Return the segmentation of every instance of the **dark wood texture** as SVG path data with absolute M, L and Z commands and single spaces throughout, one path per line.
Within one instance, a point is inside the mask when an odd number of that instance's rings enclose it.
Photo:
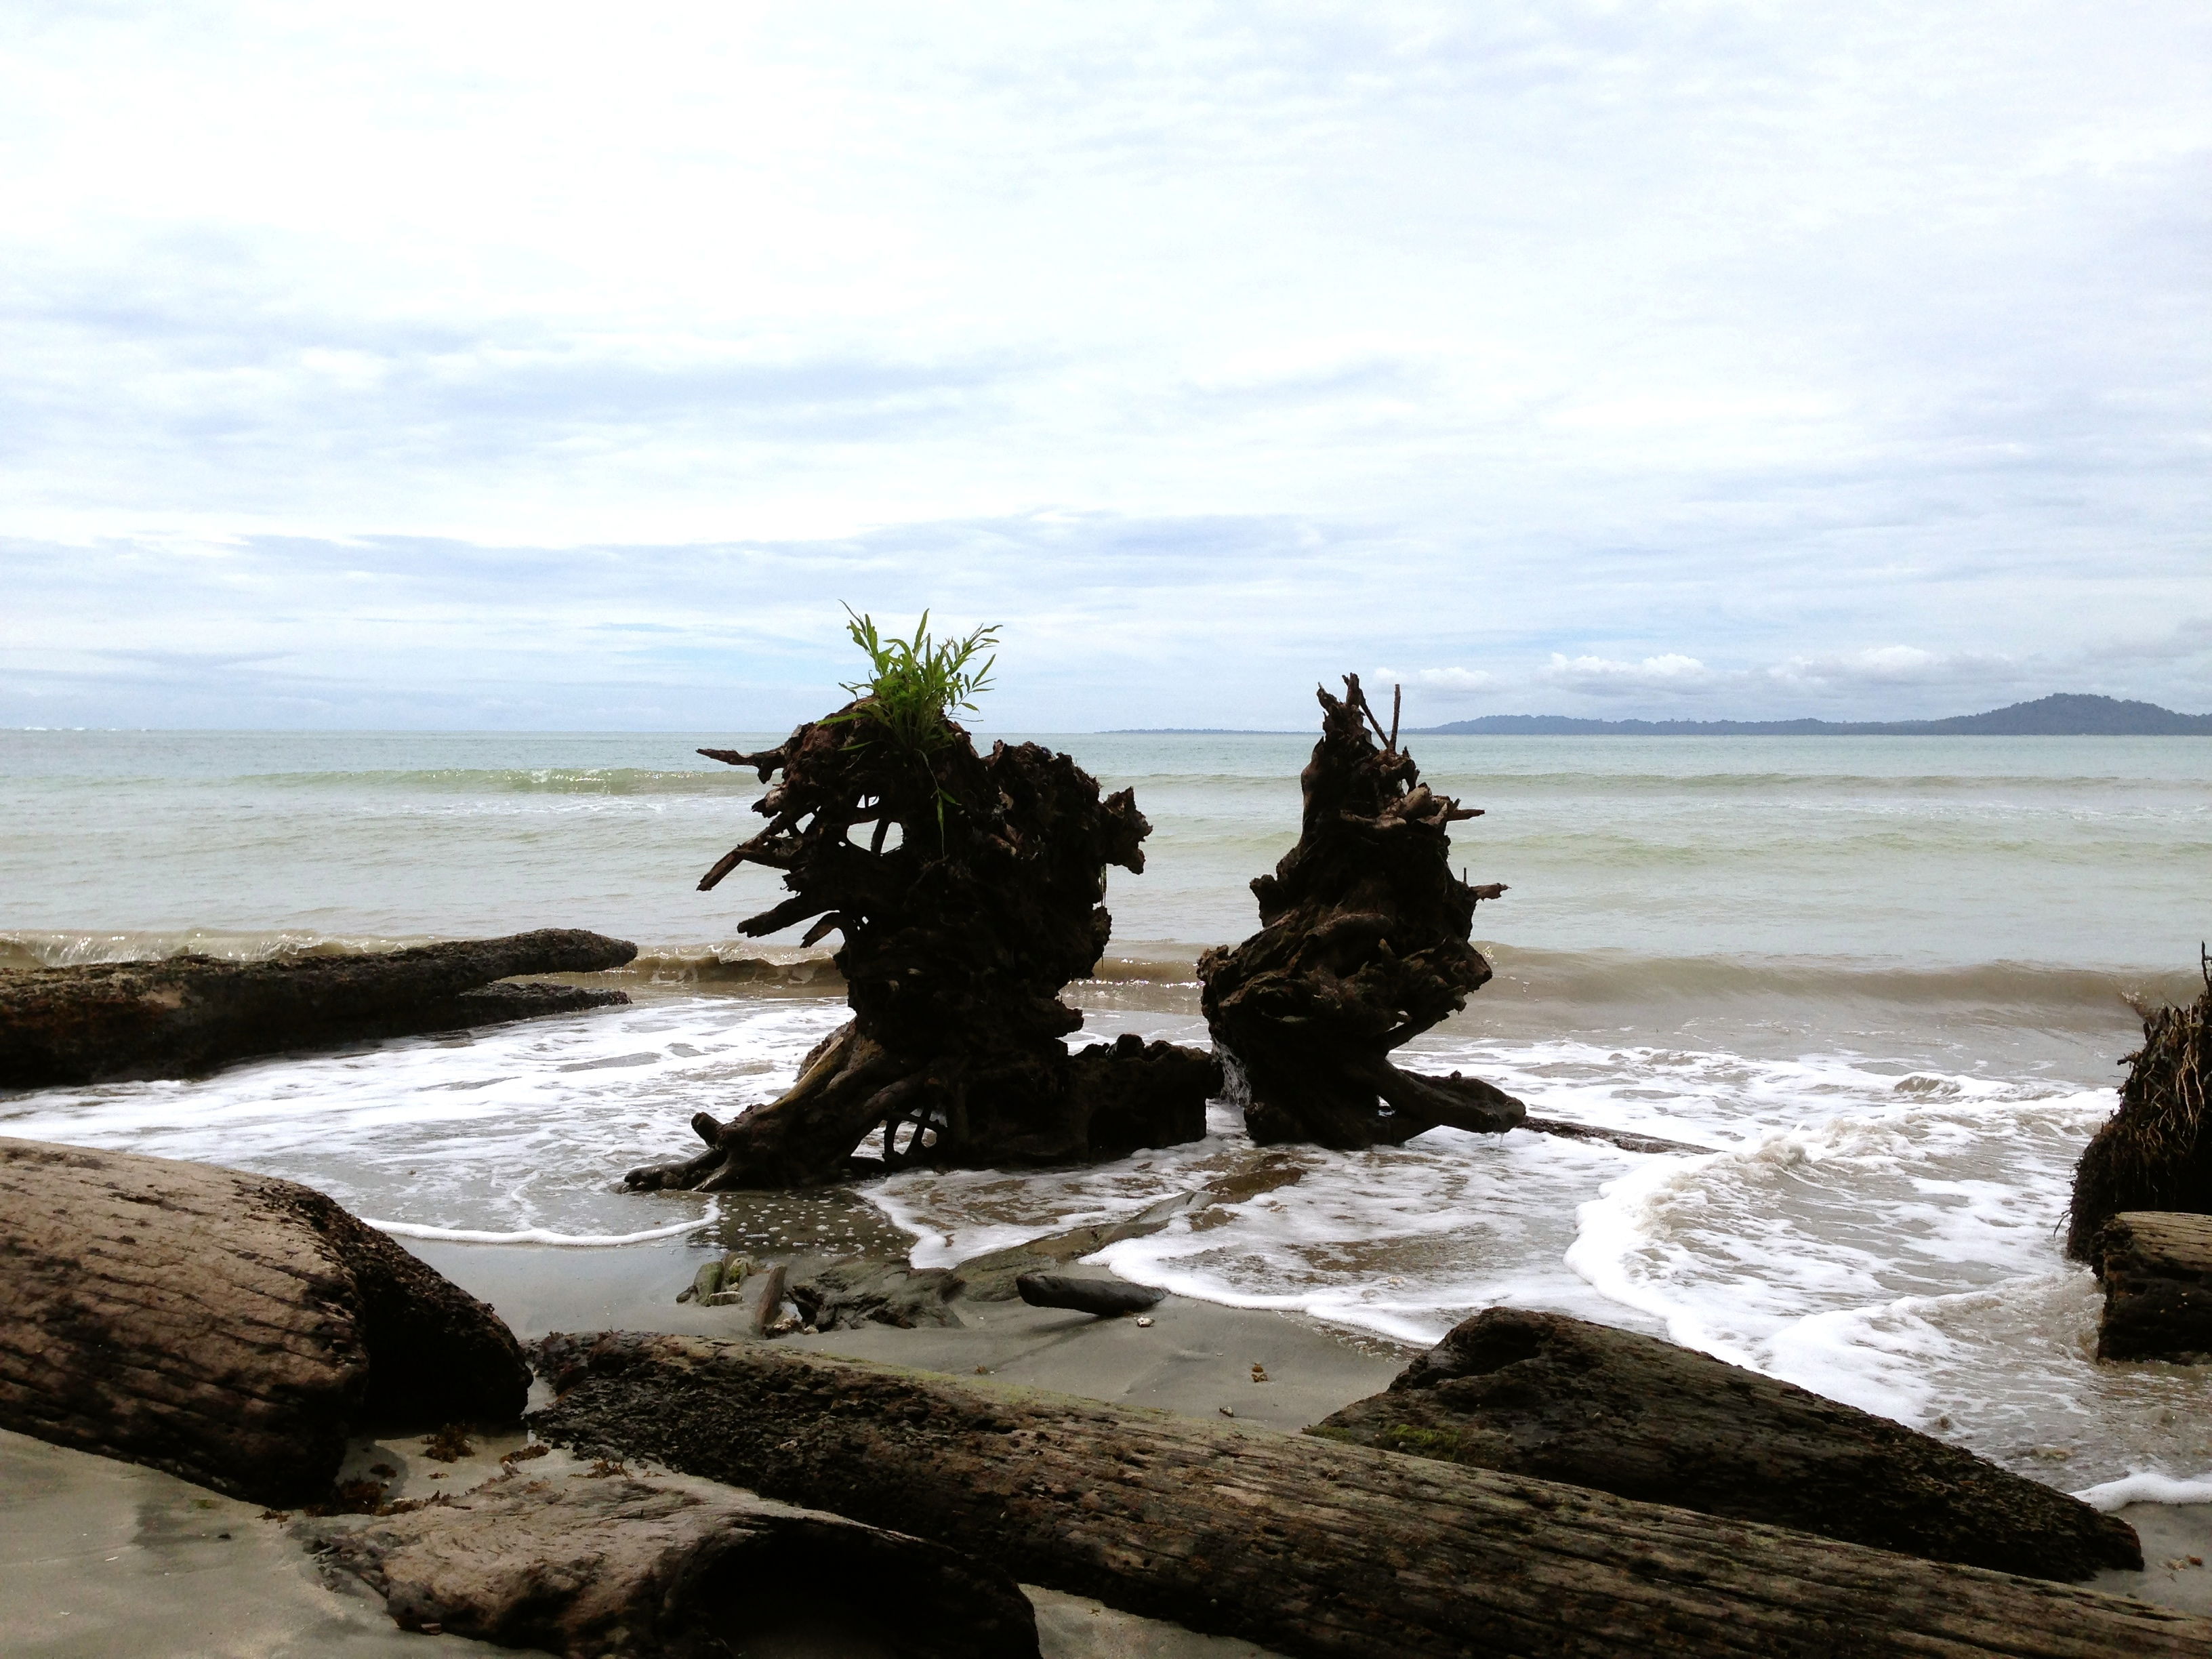
M 1352 1443 L 1543 1478 L 1732 1518 L 1767 1522 L 1935 1559 L 2057 1579 L 2084 1580 L 2107 1568 L 2140 1569 L 2143 1557 L 2132 1528 L 2066 1494 L 1905 1426 L 1655 1338 L 1547 1313 L 1494 1308 L 1464 1322 L 1378 1395 L 1342 1408 L 1309 1432 Z
M 491 1310 L 319 1193 L 292 1182 L 186 1163 L 0 1138 L 0 1426 L 80 1449 L 145 1464 L 239 1497 L 279 1506 L 315 1500 L 331 1486 L 348 1435 L 360 1426 L 419 1426 L 520 1417 L 529 1379 L 514 1337 Z
M 1069 757 L 1034 744 L 999 744 L 980 756 L 963 727 L 942 717 L 924 749 L 901 748 L 860 700 L 763 752 L 699 751 L 777 780 L 754 807 L 769 823 L 708 870 L 702 889 L 746 861 L 781 872 L 792 896 L 740 924 L 751 937 L 811 921 L 805 943 L 836 931 L 843 940 L 834 957 L 855 1017 L 807 1057 L 791 1088 L 723 1121 L 702 1113 L 691 1121 L 705 1152 L 628 1172 L 632 1188 L 800 1188 L 914 1164 L 981 1166 L 1080 1161 L 1200 1138 L 1219 1072 L 1210 1054 L 1129 1038 L 1069 1054 L 1062 1039 L 1082 1024 L 1060 992 L 1094 969 L 1111 933 L 1103 900 L 1109 866 L 1141 872 L 1149 826 L 1127 789 L 1109 796 Z
M 580 930 L 547 929 L 493 939 L 450 942 L 370 956 L 305 956 L 238 963 L 187 955 L 156 960 L 0 972 L 0 1087 L 39 1087 L 111 1079 L 188 1075 L 242 1057 L 366 1039 L 464 1027 L 629 1000 L 623 992 L 567 986 L 492 986 L 490 982 L 520 975 L 596 971 L 625 964 L 635 956 L 635 945 Z
M 1311 1659 L 1650 1655 L 2055 1659 L 2174 1659 L 2212 1651 L 2212 1622 L 2067 1586 L 1954 1566 L 1486 1469 L 801 1354 L 765 1344 L 612 1334 L 545 1338 L 537 1352 L 559 1396 L 531 1420 L 541 1435 L 584 1452 L 628 1454 L 948 1544 L 1032 1582 Z
M 379 1594 L 397 1625 L 583 1659 L 726 1659 L 763 1637 L 783 1638 L 777 1652 L 834 1651 L 836 1638 L 920 1659 L 1035 1659 L 1038 1650 L 1033 1609 L 1006 1573 L 935 1543 L 690 1480 L 582 1474 L 535 1480 L 511 1474 L 457 1497 L 372 1517 L 334 1517 L 294 1523 L 329 1576 L 351 1575 Z
M 1432 792 L 1369 708 L 1356 676 L 1347 676 L 1343 700 L 1317 688 L 1324 730 L 1303 774 L 1301 836 L 1273 872 L 1252 882 L 1262 927 L 1235 949 L 1210 949 L 1198 963 L 1205 1012 L 1234 1097 L 1241 1099 L 1253 1139 L 1266 1145 L 1301 1139 L 1341 1150 L 1396 1143 L 1440 1124 L 1486 1133 L 1510 1128 L 1526 1116 L 1522 1103 L 1479 1079 L 1417 1075 L 1392 1065 L 1389 1052 L 1458 1011 L 1492 972 L 1469 941 L 1476 902 L 1504 892 L 1501 885 L 1471 886 L 1451 869 L 1449 825 L 1480 815 Z
M 2098 1269 L 2106 1294 L 2099 1340 L 2098 1358 L 2111 1360 L 2160 1360 L 2193 1364 L 2212 1364 L 2212 1216 L 2177 1212 L 2129 1212 L 2115 1216 L 2100 1232 L 2097 1243 Z

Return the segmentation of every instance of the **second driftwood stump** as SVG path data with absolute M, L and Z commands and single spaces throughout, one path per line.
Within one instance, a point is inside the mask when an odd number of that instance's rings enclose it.
M 1034 744 L 998 744 L 981 756 L 958 725 L 939 715 L 931 745 L 903 747 L 871 719 L 866 698 L 763 752 L 700 751 L 779 780 L 756 806 L 769 827 L 720 860 L 699 884 L 709 889 L 745 861 L 781 871 L 792 896 L 741 925 L 756 938 L 811 919 L 808 945 L 835 930 L 844 941 L 835 956 L 854 1017 L 808 1055 L 790 1090 L 724 1122 L 702 1112 L 691 1122 L 708 1150 L 686 1161 L 632 1170 L 633 1188 L 800 1188 L 909 1164 L 1019 1165 L 1100 1158 L 1200 1138 L 1218 1072 L 1211 1055 L 1129 1036 L 1070 1054 L 1062 1040 L 1083 1018 L 1059 999 L 1065 985 L 1093 971 L 1111 933 L 1103 902 L 1108 865 L 1140 872 L 1149 826 L 1127 789 L 1108 797 L 1070 757 Z
M 1502 885 L 1470 885 L 1451 871 L 1449 825 L 1480 815 L 1420 783 L 1419 769 L 1370 710 L 1356 676 L 1347 676 L 1343 700 L 1318 689 L 1324 731 L 1301 778 L 1304 805 L 1300 839 L 1272 874 L 1254 880 L 1262 927 L 1238 947 L 1207 951 L 1198 965 L 1208 1025 L 1244 1106 L 1251 1138 L 1261 1144 L 1303 1140 L 1345 1150 L 1400 1142 L 1439 1124 L 1480 1132 L 1503 1132 L 1524 1120 L 1522 1103 L 1479 1079 L 1416 1075 L 1391 1063 L 1390 1051 L 1445 1019 L 1492 975 L 1489 964 L 1469 941 L 1476 902 L 1502 894 Z

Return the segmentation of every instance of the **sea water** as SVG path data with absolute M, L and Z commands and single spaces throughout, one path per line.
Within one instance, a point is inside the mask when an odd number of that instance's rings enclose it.
M 2057 1486 L 2137 1496 L 2212 1498 L 2212 1380 L 2196 1369 L 2094 1363 L 2095 1284 L 2058 1249 L 2073 1163 L 2113 1098 L 2142 1000 L 2193 996 L 2197 940 L 2212 931 L 2212 742 L 2193 738 L 1416 738 L 1408 743 L 1431 781 L 1487 815 L 1457 827 L 1453 855 L 1472 879 L 1510 885 L 1476 920 L 1498 975 L 1462 1014 L 1413 1044 L 1416 1064 L 1486 1076 L 1547 1116 L 1646 1131 L 1703 1150 L 1660 1157 L 1521 1130 L 1491 1138 L 1443 1130 L 1363 1154 L 1283 1149 L 1300 1180 L 1105 1253 L 1121 1274 L 1224 1304 L 1285 1310 L 1405 1342 L 1426 1342 L 1485 1305 L 1542 1307 L 1661 1334 L 1927 1429 Z M 755 775 L 698 759 L 694 748 L 772 743 L 769 735 L 21 732 L 0 732 L 0 959 L 69 963 L 195 950 L 240 957 L 580 925 L 638 940 L 629 1008 L 234 1066 L 210 1077 L 0 1095 L 0 1132 L 219 1162 L 308 1181 L 404 1237 L 620 1248 L 713 1225 L 716 1200 L 620 1190 L 623 1169 L 690 1151 L 689 1116 L 769 1098 L 843 1013 L 840 987 L 789 940 L 744 940 L 735 924 L 775 897 L 773 875 L 747 869 L 703 895 L 696 877 L 754 827 Z M 1143 873 L 1112 872 L 1115 938 L 1096 980 L 1070 988 L 1091 1041 L 1126 1031 L 1203 1043 L 1193 961 L 1256 925 L 1247 883 L 1292 844 L 1307 738 L 1292 736 L 1098 735 L 1052 738 L 1110 788 L 1132 787 L 1153 827 Z M 1217 1103 L 1205 1140 L 1086 1169 L 898 1174 L 861 1189 L 931 1266 L 1073 1224 L 1124 1215 L 1255 1158 L 1233 1107 Z

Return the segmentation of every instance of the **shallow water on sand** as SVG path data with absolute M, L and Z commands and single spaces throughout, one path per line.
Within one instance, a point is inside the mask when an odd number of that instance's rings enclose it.
M 1464 1014 L 1419 1042 L 1416 1064 L 1488 1076 L 1546 1116 L 1641 1129 L 1711 1151 L 1661 1158 L 1523 1131 L 1492 1138 L 1441 1131 L 1366 1155 L 1278 1149 L 1300 1180 L 1107 1252 L 1118 1272 L 1190 1294 L 1423 1342 L 1492 1303 L 1546 1307 L 1657 1333 L 1929 1429 L 2069 1490 L 2148 1469 L 2189 1480 L 2212 1472 L 2212 1380 L 2198 1370 L 2094 1364 L 2094 1285 L 2057 1252 L 2069 1176 L 2136 1035 L 2124 994 L 2187 995 L 2195 942 L 2212 915 L 2212 744 L 2189 740 L 1419 739 L 1413 747 L 1440 785 L 1492 810 L 1461 842 L 1473 875 L 1512 884 L 1478 916 L 1499 972 Z M 407 1237 L 610 1246 L 743 1224 L 712 1198 L 619 1192 L 622 1170 L 685 1152 L 688 1116 L 769 1097 L 843 1012 L 836 987 L 784 947 L 734 944 L 734 921 L 771 896 L 756 872 L 704 896 L 690 883 L 746 827 L 753 778 L 691 762 L 676 738 L 0 733 L 0 948 L 18 961 L 99 958 L 192 946 L 240 956 L 562 925 L 595 926 L 643 942 L 631 1008 L 234 1066 L 210 1078 L 0 1096 L 0 1132 L 204 1159 L 305 1179 Z M 1132 785 L 1156 827 L 1144 876 L 1115 873 L 1115 941 L 1097 981 L 1074 988 L 1091 1040 L 1125 1031 L 1203 1042 L 1189 965 L 1200 945 L 1237 938 L 1253 924 L 1244 881 L 1290 844 L 1304 738 L 1062 738 L 1110 787 Z M 1258 1157 L 1224 1103 L 1206 1140 L 1084 1170 L 898 1175 L 862 1189 L 927 1265 L 1139 1207 Z M 881 1243 L 884 1223 L 848 1208 L 817 1218 L 821 1243 Z

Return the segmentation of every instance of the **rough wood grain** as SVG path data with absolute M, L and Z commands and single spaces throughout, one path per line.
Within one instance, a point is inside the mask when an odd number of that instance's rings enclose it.
M 1308 1432 L 1355 1443 L 1552 1480 L 1719 1516 L 1785 1526 L 1899 1553 L 2057 1579 L 2083 1580 L 2107 1569 L 2141 1569 L 2143 1557 L 2132 1528 L 2067 1495 L 1909 1427 L 1657 1339 L 1549 1313 L 1499 1307 L 1466 1320 L 1379 1394 L 1340 1409 Z
M 544 1650 L 577 1659 L 722 1659 L 767 1635 L 793 1638 L 841 1637 L 919 1659 L 1036 1659 L 1034 1610 L 1006 1573 L 934 1543 L 682 1477 L 570 1474 L 533 1480 L 511 1475 L 403 1514 L 301 1521 L 294 1528 L 331 1577 L 350 1575 L 377 1592 L 400 1627 Z
M 434 1426 L 450 1421 L 511 1420 L 521 1413 L 529 1378 L 513 1335 L 489 1310 L 319 1193 L 293 1182 L 163 1159 L 0 1137 L 0 1426 L 87 1451 L 149 1465 L 234 1495 L 279 1506 L 313 1500 L 328 1489 L 355 1425 Z
M 2112 1360 L 2164 1360 L 2184 1364 L 2212 1364 L 2212 1216 L 2180 1212 L 2125 1212 L 2113 1218 L 2098 1234 L 2096 1253 L 2106 1299 L 2100 1329 L 2098 1358 Z
M 1314 1659 L 1399 1659 L 1399 1656 L 1698 1656 L 2061 1659 L 2176 1659 L 2212 1652 L 2212 1622 L 2051 1583 L 1944 1565 L 1530 1479 L 1349 1446 L 818 1358 L 762 1345 L 618 1334 L 546 1338 L 538 1352 L 560 1395 L 532 1421 L 543 1436 L 583 1449 L 647 1455 L 671 1466 L 947 1543 L 1036 1583 Z
M 42 1087 L 109 1079 L 187 1075 L 237 1058 L 332 1043 L 464 1027 L 629 1000 L 623 992 L 568 986 L 493 986 L 516 975 L 595 971 L 624 964 L 635 956 L 635 945 L 580 930 L 548 929 L 487 940 L 456 941 L 375 955 L 288 957 L 237 963 L 195 956 L 0 972 L 0 1087 Z

